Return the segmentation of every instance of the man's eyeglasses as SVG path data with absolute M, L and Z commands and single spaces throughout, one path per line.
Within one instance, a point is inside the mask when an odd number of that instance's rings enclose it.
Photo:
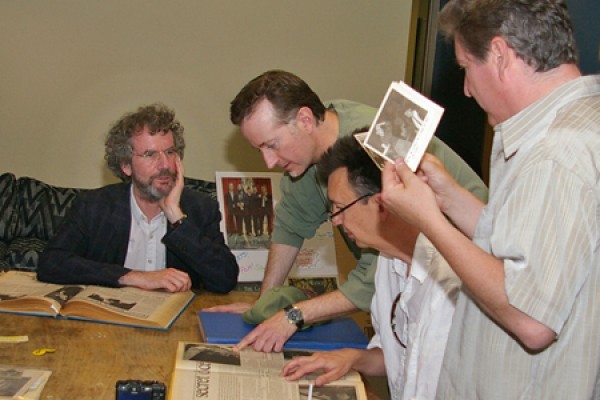
M 390 319 L 391 329 L 394 336 L 396 340 L 397 340 L 401 347 L 406 348 L 406 344 L 400 337 L 396 331 L 396 311 L 397 307 L 402 295 L 401 291 L 396 297 L 392 305 L 391 310 Z
M 359 202 L 360 201 L 369 197 L 373 196 L 375 193 L 368 193 L 366 194 L 361 196 L 356 199 L 350 203 L 340 208 L 336 211 L 331 211 L 329 214 L 329 219 L 331 220 L 337 216 L 341 214 L 352 206 Z M 333 206 L 331 207 L 335 207 L 337 206 Z
M 137 156 L 148 162 L 150 162 L 154 164 L 158 163 L 161 157 L 161 153 L 165 155 L 167 159 L 171 160 L 175 158 L 180 152 L 174 147 L 172 147 L 165 150 L 148 150 L 141 154 L 132 153 L 135 156 Z

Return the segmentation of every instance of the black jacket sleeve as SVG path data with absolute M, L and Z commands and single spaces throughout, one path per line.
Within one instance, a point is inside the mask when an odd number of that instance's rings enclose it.
M 170 228 L 162 240 L 167 248 L 167 266 L 177 268 L 187 272 L 191 278 L 193 287 L 197 288 L 202 287 L 210 292 L 225 293 L 231 291 L 237 283 L 239 269 L 236 259 L 225 243 L 219 227 L 221 216 L 217 202 L 206 194 L 187 189 L 182 192 L 181 206 L 182 210 L 187 216 L 183 223 L 174 229 Z
M 118 279 L 129 271 L 124 265 L 128 244 L 131 219 L 129 200 L 129 184 L 117 184 L 80 194 L 74 202 L 58 232 L 48 243 L 40 258 L 37 274 L 39 280 L 59 284 L 88 284 L 118 287 Z

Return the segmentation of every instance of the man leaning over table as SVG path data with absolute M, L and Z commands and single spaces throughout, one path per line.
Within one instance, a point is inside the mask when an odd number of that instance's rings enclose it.
M 442 360 L 460 286 L 460 281 L 447 263 L 423 234 L 390 212 L 381 203 L 381 172 L 354 138 L 348 136 L 338 140 L 318 163 L 319 176 L 328 184 L 328 195 L 332 205 L 331 222 L 337 226 L 343 226 L 346 233 L 361 247 L 371 247 L 380 251 L 375 278 L 375 293 L 371 306 L 371 317 L 375 333 L 367 349 L 342 349 L 294 359 L 284 367 L 283 375 L 293 381 L 307 374 L 322 370 L 315 382 L 319 386 L 339 378 L 352 368 L 368 375 L 387 375 L 391 398 L 395 400 L 406 399 L 434 399 Z
M 282 196 L 275 209 L 274 229 L 261 294 L 283 283 L 292 266 L 304 239 L 312 237 L 320 225 L 327 220 L 329 208 L 326 185 L 318 181 L 315 165 L 324 153 L 341 137 L 370 125 L 378 109 L 347 100 L 329 101 L 327 108 L 308 84 L 294 74 L 284 71 L 274 70 L 265 72 L 245 85 L 232 102 L 230 112 L 232 122 L 240 127 L 241 132 L 251 145 L 261 151 L 266 165 L 270 168 L 279 167 L 287 170 L 281 182 Z M 348 274 L 348 279 L 338 290 L 296 303 L 292 313 L 300 312 L 304 323 L 318 322 L 359 310 L 369 310 L 374 291 L 374 282 L 376 255 L 372 250 L 359 250 L 349 237 L 343 237 L 358 261 L 356 267 Z M 251 344 L 258 351 L 280 351 L 285 343 L 297 329 L 298 325 L 285 311 L 279 311 L 262 323 L 239 343 L 239 349 Z M 487 189 L 482 181 L 462 159 L 440 140 L 434 137 L 427 150 L 441 159 L 460 184 L 483 200 L 487 200 Z M 251 308 L 250 304 L 234 304 L 208 309 L 214 311 L 244 312 Z
M 124 182 L 81 193 L 74 202 L 56 236 L 50 240 L 40 259 L 37 275 L 39 280 L 61 284 L 90 284 L 114 287 L 131 286 L 148 290 L 161 289 L 171 292 L 185 291 L 191 288 L 200 288 L 219 293 L 229 292 L 236 285 L 239 269 L 235 258 L 226 245 L 219 226 L 221 216 L 216 202 L 207 195 L 184 187 L 184 172 L 182 160 L 185 145 L 182 126 L 171 109 L 161 104 L 152 104 L 125 115 L 112 126 L 105 140 L 105 158 L 111 171 Z

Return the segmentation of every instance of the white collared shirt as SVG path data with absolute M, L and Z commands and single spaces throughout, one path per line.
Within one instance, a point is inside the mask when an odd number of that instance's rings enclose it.
M 447 263 L 423 234 L 418 236 L 408 277 L 408 265 L 401 260 L 379 255 L 375 279 L 376 290 L 371 307 L 371 317 L 376 334 L 369 343 L 369 348 L 382 348 L 391 398 L 395 400 L 422 399 L 434 399 L 436 394 L 438 379 L 457 298 L 461 283 Z M 399 292 L 403 292 L 395 310 L 396 333 L 407 346 L 403 348 L 394 337 L 391 325 L 392 305 Z
M 133 193 L 133 186 L 132 184 L 130 197 L 131 213 L 132 220 L 129 239 L 127 254 L 124 266 L 129 269 L 144 271 L 154 271 L 166 268 L 166 247 L 161 241 L 167 231 L 167 221 L 166 217 L 162 211 L 149 222 L 139 207 Z

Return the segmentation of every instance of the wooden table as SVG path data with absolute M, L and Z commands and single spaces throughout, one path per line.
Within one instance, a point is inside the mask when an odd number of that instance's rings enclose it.
M 241 301 L 253 302 L 258 294 L 249 292 L 233 292 L 227 295 L 201 293 L 171 327 L 168 331 L 162 331 L 72 320 L 57 320 L 52 318 L 6 314 L 0 314 L 0 336 L 25 335 L 29 336 L 29 341 L 24 343 L 0 343 L 0 364 L 35 367 L 44 367 L 52 370 L 52 374 L 42 394 L 43 400 L 115 400 L 115 381 L 124 379 L 157 380 L 169 384 L 176 349 L 179 341 L 200 341 L 196 316 L 196 311 L 215 305 Z M 39 356 L 32 355 L 32 351 L 39 348 L 54 348 L 57 352 Z
M 42 367 L 52 369 L 52 374 L 42 393 L 41 400 L 115 400 L 115 381 L 128 379 L 155 380 L 169 384 L 178 341 L 200 341 L 196 316 L 197 311 L 210 306 L 235 302 L 252 302 L 258 297 L 256 292 L 233 292 L 226 295 L 200 293 L 168 331 L 162 331 L 72 320 L 59 320 L 51 318 L 0 313 L 0 336 L 28 335 L 30 341 L 23 343 L 0 343 L 0 364 L 28 367 Z M 381 399 L 381 389 L 374 388 L 367 383 L 368 399 L 373 400 Z M 40 348 L 54 348 L 57 352 L 35 357 L 31 351 Z

